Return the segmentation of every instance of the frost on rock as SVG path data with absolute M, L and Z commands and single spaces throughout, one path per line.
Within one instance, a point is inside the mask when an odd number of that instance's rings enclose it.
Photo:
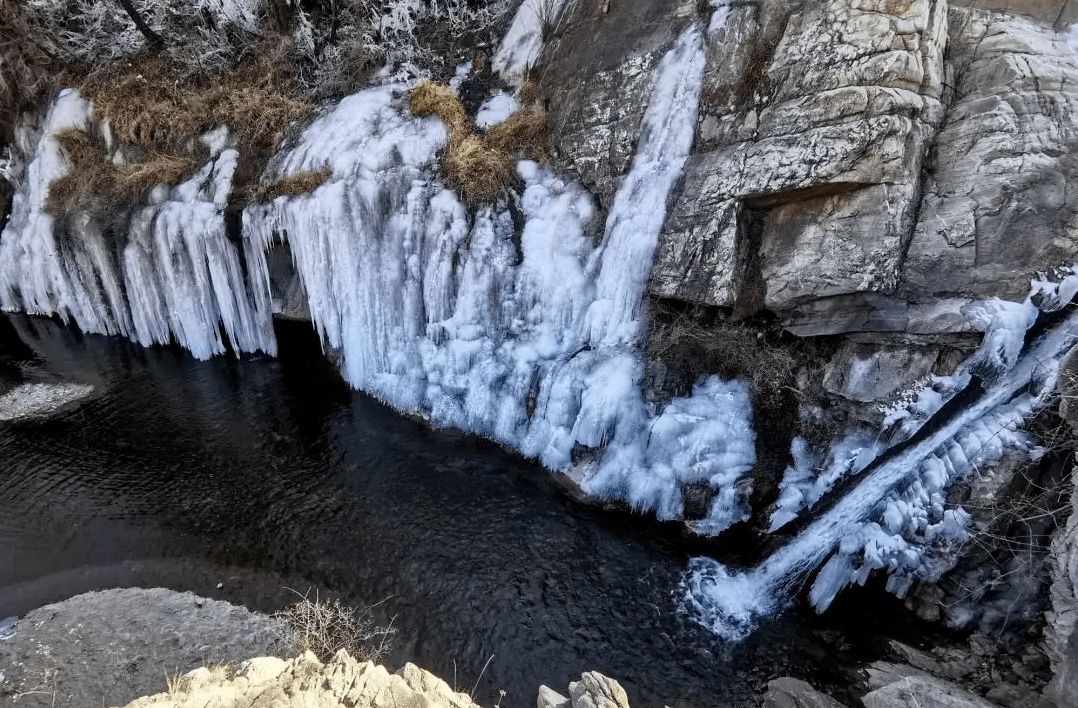
M 492 67 L 505 81 L 511 84 L 519 85 L 537 62 L 543 49 L 543 32 L 553 29 L 561 17 L 568 13 L 576 0 L 523 0 L 501 44 L 492 61 Z
M 70 229 L 44 211 L 50 184 L 69 169 L 54 135 L 67 128 L 88 129 L 92 121 L 90 105 L 74 91 L 63 91 L 48 115 L 23 187 L 14 196 L 10 220 L 0 236 L 0 305 L 4 309 L 59 316 L 66 322 L 74 321 L 83 331 L 127 336 L 146 346 L 176 341 L 200 359 L 227 352 L 226 341 L 236 351 L 276 351 L 269 310 L 258 308 L 249 294 L 237 250 L 225 233 L 224 209 L 237 159 L 235 149 L 222 150 L 185 183 L 170 188 L 161 186 L 153 190 L 149 204 L 132 209 L 122 250 L 114 244 L 118 236 L 107 232 L 89 218 L 79 218 Z
M 584 489 L 672 519 L 681 512 L 681 481 L 706 480 L 719 489 L 708 527 L 717 531 L 743 515 L 744 487 L 739 480 L 755 461 L 747 388 L 715 380 L 703 382 L 689 399 L 675 401 L 653 421 L 639 391 L 644 367 L 637 343 L 640 303 L 669 192 L 690 149 L 703 63 L 703 47 L 698 29 L 687 31 L 660 66 L 636 163 L 612 209 L 602 244 L 596 248 L 584 231 L 596 212 L 586 190 L 529 161 L 517 165 L 524 187 L 519 206 L 525 220 L 518 240 L 509 208 L 484 207 L 470 216 L 456 193 L 444 187 L 433 172 L 436 153 L 447 142 L 446 128 L 435 118 L 414 118 L 402 108 L 403 86 L 385 86 L 354 94 L 315 122 L 275 167 L 278 176 L 329 167 L 334 177 L 310 194 L 247 208 L 243 218 L 252 280 L 267 281 L 264 253 L 276 240 L 288 240 L 307 295 L 312 319 L 326 347 L 337 353 L 346 380 L 400 409 L 428 416 L 433 425 L 458 427 L 509 444 L 554 470 L 570 470 L 577 447 L 602 449 L 600 458 L 587 464 Z
M 816 610 L 824 611 L 842 588 L 851 583 L 863 584 L 874 569 L 889 573 L 887 588 L 901 598 L 916 580 L 936 580 L 953 565 L 956 550 L 966 538 L 970 516 L 964 509 L 947 507 L 946 492 L 951 482 L 998 463 L 1005 453 L 1035 458 L 1042 452 L 1021 429 L 1036 411 L 1047 405 L 1056 385 L 1059 361 L 1078 339 L 1078 315 L 1072 314 L 1023 351 L 1027 331 L 1038 313 L 1031 303 L 1009 303 L 993 300 L 967 308 L 966 315 L 985 332 L 983 345 L 942 387 L 947 395 L 919 395 L 908 405 L 908 417 L 892 410 L 889 424 L 913 419 L 905 434 L 900 429 L 895 439 L 909 442 L 889 457 L 873 454 L 878 459 L 865 467 L 861 480 L 782 548 L 753 569 L 733 572 L 712 559 L 694 559 L 682 583 L 680 607 L 697 622 L 731 641 L 744 637 L 758 619 L 779 609 L 793 586 L 822 564 L 808 593 Z M 806 507 L 832 473 L 816 474 L 817 462 L 802 441 L 794 446 L 795 465 L 787 472 L 772 528 L 778 528 L 800 509 Z M 964 388 L 977 375 L 984 390 L 978 399 L 938 421 L 942 401 Z M 832 447 L 832 458 L 854 459 L 850 453 L 837 453 L 854 439 L 849 436 Z

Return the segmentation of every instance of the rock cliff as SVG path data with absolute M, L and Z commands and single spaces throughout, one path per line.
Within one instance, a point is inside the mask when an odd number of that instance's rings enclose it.
M 1064 311 L 1078 290 L 1078 197 L 1072 186 L 1078 174 L 1078 8 L 1071 2 L 949 2 L 945 0 L 641 0 L 579 0 L 533 29 L 544 44 L 527 86 L 549 117 L 552 172 L 528 162 L 495 205 L 464 204 L 439 181 L 433 156 L 454 141 L 437 121 L 406 115 L 399 86 L 355 94 L 324 110 L 270 160 L 264 176 L 278 180 L 328 169 L 324 185 L 244 206 L 232 194 L 239 156 L 225 133 L 203 139 L 205 165 L 176 186 L 151 190 L 122 227 L 73 217 L 54 229 L 47 217 L 47 187 L 65 174 L 60 134 L 78 128 L 107 142 L 108 126 L 78 94 L 65 93 L 38 129 L 24 128 L 8 168 L 17 187 L 0 248 L 0 299 L 6 307 L 71 317 L 87 330 L 130 335 L 144 343 L 180 341 L 199 357 L 233 350 L 274 352 L 269 313 L 310 317 L 352 383 L 439 424 L 460 426 L 517 447 L 596 493 L 715 534 L 744 521 L 758 534 L 802 528 L 821 512 L 895 456 L 909 454 L 909 468 L 891 472 L 852 517 L 831 529 L 827 546 L 788 563 L 791 573 L 807 574 L 828 558 L 814 603 L 824 608 L 841 588 L 878 570 L 898 571 L 888 586 L 926 616 L 985 631 L 1007 625 L 1005 606 L 1041 592 L 1047 536 L 1069 510 L 1057 502 L 1038 517 L 1032 551 L 1005 541 L 1017 509 L 1068 473 L 1018 428 L 1054 406 L 1055 367 L 1062 353 L 1034 343 L 1074 344 Z M 1054 700 L 1062 706 L 1074 695 L 1067 662 L 1073 653 L 1073 522 L 1055 541 L 1054 625 L 1047 649 L 1057 671 Z M 739 333 L 745 360 L 731 372 L 729 348 L 694 361 L 642 392 L 645 368 L 682 366 L 641 331 L 662 338 L 664 319 L 697 327 L 697 341 Z M 744 417 L 747 388 L 729 392 L 699 375 L 754 375 L 775 349 L 789 355 L 769 382 L 754 379 L 756 437 Z M 971 536 L 983 544 L 984 556 L 933 587 L 912 587 L 948 573 Z M 459 76 L 474 92 L 497 83 L 482 60 Z M 966 421 L 955 411 L 976 403 L 982 417 Z

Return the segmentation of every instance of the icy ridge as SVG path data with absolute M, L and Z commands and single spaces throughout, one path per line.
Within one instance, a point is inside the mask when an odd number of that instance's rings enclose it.
M 276 353 L 269 310 L 255 305 L 245 285 L 239 253 L 226 236 L 224 210 L 237 160 L 235 149 L 221 149 L 189 180 L 172 188 L 158 187 L 150 194 L 149 205 L 134 207 L 128 220 L 126 246 L 118 252 L 112 237 L 88 217 L 80 217 L 67 229 L 45 211 L 49 186 L 69 169 L 55 136 L 64 129 L 90 130 L 93 126 L 92 107 L 74 90 L 64 90 L 48 114 L 24 183 L 14 196 L 11 217 L 0 238 L 0 305 L 3 309 L 58 316 L 88 332 L 126 336 L 146 346 L 176 341 L 200 359 L 227 352 L 227 344 L 237 351 Z
M 968 304 L 961 310 L 971 327 L 984 332 L 981 347 L 950 376 L 932 376 L 927 383 L 908 392 L 897 402 L 883 409 L 884 418 L 881 430 L 875 432 L 864 429 L 851 431 L 833 443 L 824 464 L 802 438 L 795 438 L 791 452 L 795 464 L 787 469 L 780 485 L 780 494 L 771 517 L 769 532 L 777 530 L 813 508 L 841 478 L 861 472 L 889 447 L 912 437 L 950 400 L 969 385 L 975 372 L 982 377 L 1008 370 L 1021 352 L 1026 331 L 1036 320 L 1039 309 L 1031 303 L 1034 296 L 1046 303 L 1054 303 L 1061 297 L 1074 297 L 1073 282 L 1067 277 L 1059 282 L 1034 281 L 1030 298 L 1020 303 L 994 299 Z
M 888 589 L 902 597 L 915 579 L 935 580 L 949 566 L 947 549 L 964 541 L 969 516 L 964 510 L 946 508 L 945 491 L 952 481 L 998 462 L 1007 451 L 1035 458 L 1040 451 L 1019 427 L 1048 402 L 1055 385 L 1059 360 L 1078 339 L 1078 315 L 1073 315 L 1040 338 L 1025 354 L 1019 354 L 1025 334 L 1035 317 L 1036 309 L 1028 300 L 1024 303 L 985 302 L 966 313 L 986 330 L 984 344 L 962 369 L 975 369 L 984 380 L 985 390 L 980 399 L 898 454 L 871 469 L 855 487 L 781 549 L 754 568 L 736 572 L 709 558 L 694 558 L 682 584 L 680 607 L 697 622 L 727 639 L 736 640 L 748 635 L 759 619 L 777 610 L 804 576 L 826 561 L 810 588 L 810 601 L 821 612 L 848 583 L 863 583 L 874 569 L 889 571 Z

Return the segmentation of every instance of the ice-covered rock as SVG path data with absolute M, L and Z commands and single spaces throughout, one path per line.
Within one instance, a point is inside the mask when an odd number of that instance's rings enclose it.
M 277 352 L 268 309 L 248 290 L 239 253 L 227 234 L 224 211 L 237 159 L 237 152 L 218 140 L 219 149 L 201 169 L 180 185 L 156 188 L 144 204 L 133 205 L 122 224 L 107 229 L 86 215 L 73 224 L 59 223 L 46 209 L 50 184 L 67 173 L 68 163 L 56 137 L 62 130 L 92 130 L 93 120 L 90 104 L 73 90 L 63 91 L 47 115 L 20 188 L 14 196 L 11 217 L 0 235 L 0 307 L 36 314 L 56 315 L 88 332 L 124 335 L 146 346 L 176 341 L 201 359 L 226 352 L 227 347 L 243 352 Z
M 569 471 L 578 445 L 603 451 L 584 471 L 582 488 L 604 498 L 621 499 L 668 520 L 682 513 L 681 484 L 704 480 L 717 491 L 705 528 L 716 533 L 744 516 L 748 486 L 740 481 L 755 462 L 750 399 L 744 386 L 715 379 L 701 383 L 693 395 L 654 412 L 647 409 L 639 389 L 643 366 L 639 348 L 645 283 L 670 194 L 691 149 L 703 66 L 703 40 L 699 28 L 689 27 L 672 46 L 657 67 L 635 159 L 611 206 L 601 242 L 596 247 L 585 233 L 596 211 L 584 189 L 529 161 L 517 167 L 525 188 L 518 204 L 525 220 L 517 243 L 514 219 L 506 207 L 485 207 L 472 214 L 433 172 L 434 158 L 447 136 L 437 118 L 415 119 L 401 108 L 402 87 L 386 86 L 354 94 L 315 122 L 273 168 L 278 176 L 329 167 L 333 177 L 310 194 L 250 207 L 244 212 L 245 252 L 257 294 L 268 291 L 266 252 L 283 239 L 290 246 L 314 324 L 326 347 L 337 353 L 346 380 L 399 408 L 427 416 L 435 426 L 454 426 L 509 444 L 554 470 Z
M 738 639 L 750 631 L 756 619 L 781 607 L 786 598 L 785 591 L 826 560 L 810 587 L 810 601 L 822 611 L 848 583 L 863 583 L 874 569 L 889 572 L 888 589 L 902 597 L 915 579 L 935 580 L 955 562 L 952 550 L 964 540 L 969 513 L 946 507 L 943 491 L 952 480 L 997 463 L 1007 451 L 1037 456 L 1039 450 L 1021 428 L 1034 412 L 1048 404 L 1056 386 L 1059 361 L 1078 339 L 1078 315 L 1072 314 L 1040 337 L 1028 351 L 1013 360 L 1004 350 L 978 398 L 866 470 L 859 483 L 802 530 L 793 540 L 751 570 L 734 573 L 712 559 L 695 558 L 682 584 L 681 607 L 699 623 L 728 639 Z M 990 326 L 985 336 L 991 352 L 1000 352 Z M 984 362 L 984 349 L 971 359 Z

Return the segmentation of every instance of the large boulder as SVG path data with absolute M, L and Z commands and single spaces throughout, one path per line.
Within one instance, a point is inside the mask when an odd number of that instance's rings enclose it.
M 17 695 L 20 708 L 45 708 L 58 705 L 122 705 L 139 696 L 165 689 L 165 676 L 183 673 L 203 665 L 229 663 L 290 650 L 281 639 L 272 618 L 223 602 L 163 589 L 132 588 L 91 592 L 34 610 L 16 622 L 13 637 L 0 642 L 0 704 L 6 705 Z
M 865 708 L 999 708 L 996 704 L 966 691 L 957 685 L 939 678 L 919 675 L 907 677 L 871 692 L 862 698 Z
M 833 698 L 816 690 L 807 682 L 789 677 L 781 677 L 768 682 L 768 690 L 763 699 L 762 708 L 846 708 Z

